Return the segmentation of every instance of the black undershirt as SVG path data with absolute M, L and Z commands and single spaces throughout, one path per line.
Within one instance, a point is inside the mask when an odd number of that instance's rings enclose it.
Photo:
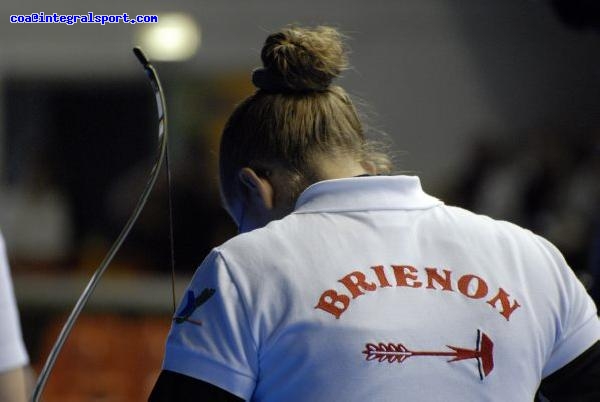
M 163 369 L 148 400 L 150 402 L 165 402 L 169 401 L 176 402 L 200 402 L 204 401 L 211 402 L 244 402 L 242 399 L 228 392 L 209 383 L 181 374 Z
M 546 399 L 552 402 L 596 402 L 600 401 L 600 341 L 597 341 L 594 345 L 568 364 L 541 381 L 538 393 L 543 395 Z M 537 399 L 536 400 L 543 401 L 543 399 Z

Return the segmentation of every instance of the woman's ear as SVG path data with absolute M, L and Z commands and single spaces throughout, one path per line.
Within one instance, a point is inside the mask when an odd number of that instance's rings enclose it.
M 248 167 L 245 167 L 239 170 L 238 176 L 241 182 L 248 192 L 250 200 L 249 201 L 263 207 L 267 210 L 272 210 L 274 206 L 274 192 L 272 184 L 267 178 L 259 177 L 253 169 Z
M 361 164 L 362 168 L 369 174 L 371 175 L 375 175 L 378 173 L 377 170 L 376 164 L 372 161 L 362 161 Z

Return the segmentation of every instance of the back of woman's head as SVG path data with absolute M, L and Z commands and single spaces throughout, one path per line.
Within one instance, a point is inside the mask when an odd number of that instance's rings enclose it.
M 226 124 L 221 141 L 220 152 L 220 174 L 222 195 L 226 204 L 240 195 L 241 187 L 237 173 L 244 167 L 250 167 L 260 173 L 278 169 L 286 175 L 288 185 L 276 195 L 276 203 L 293 203 L 301 191 L 311 184 L 323 179 L 319 168 L 321 161 L 352 157 L 360 163 L 378 167 L 378 173 L 385 173 L 390 167 L 389 159 L 380 153 L 374 153 L 364 134 L 363 127 L 351 100 L 345 90 L 331 83 L 348 66 L 340 32 L 331 27 L 317 27 L 313 29 L 289 27 L 268 36 L 261 52 L 263 67 L 254 71 L 252 79 L 258 90 L 238 105 Z

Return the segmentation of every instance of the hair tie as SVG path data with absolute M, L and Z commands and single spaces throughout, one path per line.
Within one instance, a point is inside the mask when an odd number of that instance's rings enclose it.
M 268 92 L 277 93 L 285 93 L 294 92 L 298 93 L 327 91 L 331 83 L 331 79 L 324 85 L 320 87 L 299 89 L 290 86 L 279 73 L 267 68 L 255 68 L 252 73 L 252 82 L 256 87 Z
M 290 88 L 281 75 L 278 74 L 269 69 L 263 68 L 256 68 L 252 74 L 252 81 L 255 86 L 263 90 L 270 92 L 289 92 L 293 91 L 293 88 Z

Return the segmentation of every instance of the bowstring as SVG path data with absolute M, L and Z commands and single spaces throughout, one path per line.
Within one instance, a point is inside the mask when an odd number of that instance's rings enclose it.
M 169 217 L 169 232 L 170 254 L 171 276 L 172 305 L 173 315 L 175 315 L 176 309 L 176 301 L 175 278 L 175 258 L 174 235 L 173 212 L 173 207 L 171 177 L 171 172 L 169 158 L 169 147 L 167 141 L 166 149 L 165 162 L 165 166 L 167 185 Z

